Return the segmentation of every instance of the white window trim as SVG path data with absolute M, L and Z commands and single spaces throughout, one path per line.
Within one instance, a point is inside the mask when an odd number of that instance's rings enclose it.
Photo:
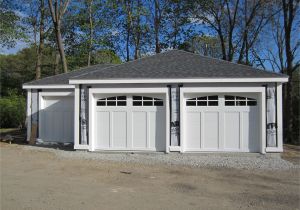
M 260 135 L 260 152 L 263 154 L 267 153 L 266 152 L 266 112 L 265 91 L 265 87 L 209 87 L 184 87 L 180 88 L 180 123 L 180 128 L 181 152 L 184 153 L 185 151 L 185 141 L 184 137 L 185 131 L 184 125 L 185 113 L 185 101 L 184 94 L 189 93 L 258 93 L 259 97 L 257 101 L 260 111 L 259 115 L 261 125 L 260 128 L 261 128 Z
M 47 96 L 59 96 L 57 97 L 63 96 L 61 97 L 66 96 L 74 96 L 74 92 L 39 92 L 38 96 L 39 100 L 38 108 L 39 112 L 43 109 L 44 109 L 45 104 L 44 101 L 45 103 L 44 97 Z M 38 115 L 38 119 L 39 123 L 38 121 L 39 126 L 38 133 L 39 138 L 37 139 L 40 141 L 44 141 L 44 139 L 40 139 L 41 133 L 41 129 L 40 129 L 42 125 L 41 122 L 42 124 L 41 114 Z
M 170 152 L 169 148 L 170 136 L 170 109 L 168 105 L 169 103 L 169 89 L 167 88 L 90 88 L 89 91 L 89 151 L 95 151 L 95 141 L 94 137 L 95 125 L 95 117 L 94 115 L 96 99 L 95 100 L 94 94 L 141 94 L 146 93 L 150 94 L 160 93 L 165 95 L 166 120 L 166 134 L 165 132 L 166 138 L 166 147 L 165 152 L 168 153 Z
M 105 80 L 97 79 L 80 79 L 82 80 L 70 79 L 68 83 L 72 85 L 77 84 L 116 84 L 141 83 L 139 84 L 148 83 L 160 83 L 164 84 L 169 83 L 220 83 L 218 82 L 225 83 L 234 83 L 255 82 L 288 82 L 288 78 L 286 77 L 282 77 L 278 78 L 214 78 L 192 79 L 141 79 L 109 79 Z

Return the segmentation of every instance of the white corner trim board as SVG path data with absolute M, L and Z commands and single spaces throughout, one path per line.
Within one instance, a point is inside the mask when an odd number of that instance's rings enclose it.
M 114 79 L 103 80 L 99 79 L 91 79 L 81 80 L 71 79 L 69 80 L 69 84 L 130 84 L 128 83 L 136 84 L 140 84 L 147 83 L 145 84 L 154 83 L 164 83 L 162 84 L 171 83 L 223 83 L 228 83 L 249 82 L 287 82 L 289 78 L 283 77 L 279 78 L 210 78 L 188 79 Z

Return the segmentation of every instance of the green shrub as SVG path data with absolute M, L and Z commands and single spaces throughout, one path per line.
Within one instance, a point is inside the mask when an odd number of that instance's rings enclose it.
M 24 125 L 26 117 L 26 102 L 24 96 L 20 95 L 18 95 L 13 92 L 13 93 L 8 96 L 1 98 L 0 99 L 0 128 L 9 128 L 24 127 Z

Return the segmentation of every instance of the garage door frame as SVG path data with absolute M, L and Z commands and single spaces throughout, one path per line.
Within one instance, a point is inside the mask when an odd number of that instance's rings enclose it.
M 181 151 L 182 152 L 187 152 L 185 146 L 185 141 L 186 143 L 185 136 L 185 112 L 186 114 L 185 107 L 185 94 L 192 93 L 217 93 L 215 94 L 222 93 L 257 93 L 258 95 L 259 115 L 261 132 L 260 130 L 260 140 L 259 138 L 260 144 L 260 152 L 265 155 L 266 143 L 266 112 L 265 91 L 265 87 L 182 87 L 180 90 L 180 117 L 181 121 L 180 126 Z
M 90 88 L 89 91 L 89 145 L 89 151 L 95 151 L 95 124 L 96 126 L 95 119 L 95 108 L 96 100 L 95 95 L 98 94 L 151 94 L 163 94 L 165 97 L 166 120 L 166 148 L 164 152 L 169 153 L 170 131 L 170 117 L 169 96 L 169 92 L 168 88 Z
M 38 105 L 39 109 L 38 110 L 40 111 L 45 108 L 45 98 L 43 97 L 60 97 L 73 96 L 74 98 L 74 92 L 69 91 L 65 91 L 63 92 L 39 92 L 39 97 L 38 95 L 39 100 Z M 39 128 L 43 127 L 42 126 L 42 115 L 39 114 L 38 118 Z M 41 129 L 38 129 L 38 136 L 39 136 L 38 140 L 45 141 L 42 139 L 40 139 L 41 133 Z M 75 113 L 75 110 L 74 111 Z

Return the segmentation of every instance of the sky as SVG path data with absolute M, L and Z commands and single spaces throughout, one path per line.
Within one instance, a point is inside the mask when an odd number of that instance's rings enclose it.
M 21 41 L 17 41 L 17 42 L 14 48 L 9 48 L 11 49 L 4 48 L 0 49 L 0 54 L 4 54 L 6 55 L 11 54 L 15 54 L 19 51 L 27 47 L 28 47 L 28 43 Z

